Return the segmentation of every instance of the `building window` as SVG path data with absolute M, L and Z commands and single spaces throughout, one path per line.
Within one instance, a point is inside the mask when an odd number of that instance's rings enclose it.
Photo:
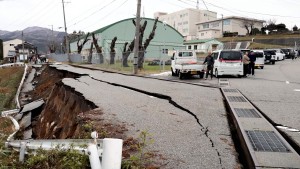
M 219 27 L 219 22 L 215 22 L 210 25 L 213 27 Z
M 164 54 L 168 54 L 168 49 L 162 49 L 162 53 Z
M 187 33 L 188 32 L 188 28 L 184 28 L 186 29 L 183 29 L 183 33 Z
M 205 16 L 207 16 L 206 12 L 204 15 Z
M 209 24 L 207 23 L 205 24 L 203 24 L 203 29 L 209 28 Z
M 230 19 L 225 19 L 227 20 L 223 20 L 223 25 L 230 25 Z
M 204 33 L 201 33 L 201 36 L 204 36 Z
M 189 44 L 188 49 L 191 49 L 191 45 L 190 46 Z
M 194 50 L 197 50 L 197 45 L 194 45 Z

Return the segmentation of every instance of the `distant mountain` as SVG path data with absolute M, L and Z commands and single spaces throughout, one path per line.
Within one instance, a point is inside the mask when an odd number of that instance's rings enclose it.
M 58 51 L 60 49 L 60 45 L 63 41 L 65 34 L 65 32 L 63 32 L 53 31 L 53 37 L 52 34 L 52 30 L 47 28 L 37 27 L 29 27 L 23 30 L 24 40 L 38 47 L 38 53 L 46 53 L 49 51 L 48 47 L 51 43 L 53 38 L 54 43 L 57 47 Z M 0 30 L 0 38 L 4 41 L 6 41 L 18 38 L 18 39 L 22 39 L 22 31 L 16 31 L 12 32 Z

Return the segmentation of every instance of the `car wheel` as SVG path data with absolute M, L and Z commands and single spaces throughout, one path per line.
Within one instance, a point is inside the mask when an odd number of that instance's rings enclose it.
M 215 77 L 218 78 L 219 77 L 217 68 L 215 71 Z
M 183 79 L 183 73 L 179 72 L 179 79 Z
M 172 67 L 171 70 L 172 76 L 176 76 L 176 73 L 174 73 Z
M 262 66 L 259 68 L 264 69 L 264 66 Z
M 275 63 L 275 61 L 272 61 L 273 66 Z
M 200 78 L 202 79 L 204 76 L 204 72 L 200 72 L 199 75 Z

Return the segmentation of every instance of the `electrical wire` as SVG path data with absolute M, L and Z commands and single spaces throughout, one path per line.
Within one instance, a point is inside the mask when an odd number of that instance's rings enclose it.
M 106 7 L 110 5 L 117 0 L 112 0 L 112 1 L 101 8 L 97 10 L 91 14 L 78 21 L 75 23 L 68 26 L 69 27 L 73 26 L 85 20 L 91 16 L 95 14 L 100 11 Z
M 103 20 L 101 19 L 105 18 L 110 15 L 114 12 L 115 12 L 115 10 L 120 8 L 122 6 L 127 2 L 129 1 L 127 0 L 125 0 L 123 3 L 109 13 L 98 20 Z M 95 24 L 92 24 L 88 26 L 82 29 L 86 29 L 91 26 Z

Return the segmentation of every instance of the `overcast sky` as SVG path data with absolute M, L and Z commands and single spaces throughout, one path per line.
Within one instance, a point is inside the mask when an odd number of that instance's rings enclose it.
M 65 7 L 67 27 L 69 33 L 71 32 L 81 30 L 85 32 L 93 31 L 120 20 L 134 17 L 136 13 L 137 0 L 65 0 Z M 199 9 L 207 9 L 218 13 L 219 18 L 223 13 L 224 17 L 228 16 L 237 16 L 248 17 L 265 20 L 276 20 L 276 24 L 283 23 L 290 29 L 295 25 L 300 26 L 300 0 L 203 0 L 205 1 L 199 0 Z M 43 27 L 51 29 L 52 25 L 54 30 L 59 31 L 64 31 L 64 28 L 60 29 L 58 28 L 64 26 L 62 0 L 0 0 L 0 30 L 5 30 L 9 31 L 22 30 L 28 27 L 35 26 Z M 142 8 L 141 15 L 149 18 L 153 18 L 153 14 L 158 11 L 170 13 L 187 8 L 196 8 L 197 0 L 142 0 Z

